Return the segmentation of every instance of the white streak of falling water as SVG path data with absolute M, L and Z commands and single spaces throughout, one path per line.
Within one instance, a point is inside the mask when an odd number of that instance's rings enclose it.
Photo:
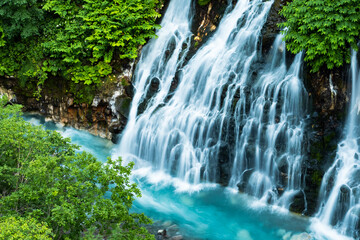
M 246 181 L 245 192 L 284 207 L 289 207 L 292 197 L 302 189 L 301 154 L 301 142 L 303 137 L 304 117 L 306 103 L 304 99 L 305 91 L 299 77 L 301 62 L 301 55 L 297 55 L 290 69 L 286 70 L 284 46 L 279 35 L 269 56 L 271 63 L 262 70 L 258 51 L 261 31 L 273 2 L 260 0 L 246 1 L 238 1 L 234 9 L 224 16 L 215 34 L 192 58 L 184 67 L 178 59 L 186 54 L 182 44 L 189 41 L 190 2 L 175 0 L 171 3 L 162 23 L 163 29 L 158 32 L 159 38 L 152 41 L 143 52 L 135 74 L 135 83 L 136 93 L 132 104 L 129 122 L 125 130 L 117 153 L 126 159 L 137 160 L 151 165 L 154 170 L 159 170 L 192 184 L 221 181 L 220 168 L 230 169 L 228 179 L 232 188 L 242 181 Z M 137 112 L 151 89 L 151 82 L 154 78 L 158 79 L 159 85 L 142 113 Z M 167 40 L 176 38 L 171 59 L 166 58 L 168 46 Z M 176 76 L 179 83 L 175 91 L 171 92 L 170 87 L 179 67 L 181 73 Z M 285 192 L 280 199 L 277 188 L 284 188 Z M 247 179 L 243 178 L 245 172 L 250 172 L 251 176 Z M 157 59 L 165 59 L 161 64 Z M 282 170 L 284 177 L 280 177 Z M 228 165 L 222 166 L 226 161 Z
M 192 17 L 191 10 L 191 0 L 172 0 L 170 3 L 161 23 L 162 28 L 156 32 L 158 38 L 151 40 L 143 49 L 139 63 L 137 65 L 134 75 L 134 80 L 135 94 L 133 98 L 127 126 L 124 131 L 120 146 L 114 154 L 130 157 L 129 154 L 134 157 L 143 155 L 146 150 L 146 144 L 151 144 L 152 139 L 145 139 L 148 133 L 151 137 L 153 129 L 145 129 L 147 118 L 151 116 L 155 109 L 165 102 L 165 99 L 170 90 L 176 71 L 183 61 L 190 44 L 191 37 L 190 26 Z M 150 91 L 153 80 L 157 81 L 158 86 L 158 93 L 149 102 L 149 106 L 142 115 L 138 119 L 138 112 L 140 104 L 146 100 L 147 93 Z M 154 156 L 149 152 L 149 158 Z
M 237 103 L 235 114 L 237 121 L 236 127 L 237 131 L 236 152 L 230 185 L 234 186 L 238 185 L 244 191 L 265 201 L 288 208 L 292 201 L 293 197 L 303 189 L 303 174 L 301 168 L 303 152 L 302 148 L 303 134 L 305 125 L 304 120 L 307 103 L 306 91 L 299 77 L 302 59 L 301 54 L 296 56 L 290 68 L 286 69 L 285 54 L 285 44 L 281 41 L 282 36 L 280 34 L 275 40 L 272 51 L 269 56 L 273 61 L 261 72 L 261 76 L 253 87 L 248 100 L 251 104 L 250 111 L 246 113 L 246 99 L 242 99 Z M 280 196 L 280 190 L 285 193 Z M 242 91 L 240 95 L 246 95 Z
M 138 106 L 148 89 L 148 79 L 152 77 L 151 69 L 156 69 L 153 58 L 164 52 L 164 44 L 157 46 L 149 45 L 147 50 L 158 51 L 155 55 L 143 51 L 143 58 L 150 60 L 138 63 L 136 75 L 136 94 L 132 106 L 129 122 L 121 141 L 119 155 L 131 155 L 151 163 L 154 168 L 162 170 L 189 183 L 197 184 L 202 181 L 216 181 L 216 173 L 219 147 L 224 143 L 220 140 L 222 135 L 223 125 L 231 115 L 232 101 L 236 92 L 247 82 L 251 73 L 250 69 L 258 54 L 256 50 L 258 46 L 260 33 L 273 1 L 252 0 L 254 1 L 239 1 L 232 11 L 224 17 L 215 34 L 197 53 L 182 70 L 179 79 L 179 85 L 169 101 L 165 100 L 175 73 L 176 63 L 171 65 L 172 74 L 166 74 L 162 70 L 157 76 L 160 80 L 160 88 L 151 100 L 144 112 L 136 118 Z M 176 12 L 167 11 L 163 24 L 163 30 L 167 31 L 167 24 L 174 25 L 169 28 L 177 28 L 179 22 L 189 26 L 190 19 L 183 19 L 177 23 L 164 21 L 168 15 L 178 16 L 185 7 L 179 7 L 188 1 L 175 1 L 170 2 L 176 7 Z M 161 36 L 158 32 L 159 39 L 154 40 L 153 45 L 156 45 Z M 172 35 L 166 35 L 167 40 Z
M 346 126 L 345 138 L 338 146 L 335 162 L 329 169 L 324 176 L 320 192 L 320 208 L 317 217 L 318 219 L 314 221 L 313 229 L 321 234 L 327 236 L 324 238 L 329 238 L 326 234 L 326 229 L 330 229 L 330 226 L 334 226 L 338 233 L 344 236 L 337 236 L 329 239 L 339 239 L 348 237 L 360 239 L 360 162 L 359 158 L 360 154 L 359 150 L 360 142 L 360 131 L 359 127 L 360 121 L 359 113 L 360 99 L 360 73 L 356 53 L 353 51 L 351 66 L 352 89 L 350 106 Z

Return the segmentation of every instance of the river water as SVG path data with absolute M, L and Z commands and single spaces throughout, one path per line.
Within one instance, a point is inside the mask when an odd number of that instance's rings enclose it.
M 176 224 L 180 229 L 178 233 L 183 235 L 185 239 L 232 240 L 236 239 L 243 240 L 255 240 L 259 239 L 274 240 L 290 240 L 292 236 L 306 231 L 309 225 L 309 219 L 292 213 L 278 207 L 266 205 L 257 199 L 244 194 L 240 194 L 229 188 L 225 188 L 215 184 L 200 184 L 196 186 L 189 185 L 160 171 L 154 171 L 147 167 L 133 170 L 132 180 L 137 182 L 143 196 L 134 202 L 133 211 L 143 212 L 166 227 Z M 26 114 L 25 119 L 35 125 L 42 125 L 47 129 L 59 131 L 65 137 L 71 138 L 72 142 L 81 146 L 81 150 L 90 152 L 101 161 L 105 162 L 107 157 L 111 155 L 115 146 L 112 142 L 92 135 L 88 133 L 59 125 L 45 119 L 38 115 Z

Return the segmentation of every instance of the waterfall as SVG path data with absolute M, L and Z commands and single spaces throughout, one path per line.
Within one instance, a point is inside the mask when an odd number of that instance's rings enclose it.
M 174 84 L 177 72 L 184 62 L 186 54 L 189 49 L 192 34 L 190 30 L 192 18 L 191 4 L 192 0 L 172 0 L 170 3 L 161 23 L 161 29 L 157 31 L 157 38 L 152 40 L 144 47 L 139 61 L 135 70 L 133 82 L 134 83 L 135 93 L 132 102 L 127 125 L 123 133 L 119 147 L 114 154 L 122 156 L 130 160 L 134 160 L 142 158 L 153 161 L 157 161 L 159 156 L 156 147 L 161 147 L 161 145 L 153 145 L 152 137 L 157 137 L 159 133 L 155 133 L 156 127 L 147 126 L 147 121 L 167 100 Z
M 296 56 L 290 68 L 286 69 L 285 56 L 285 45 L 280 34 L 274 42 L 273 48 L 269 56 L 272 61 L 262 70 L 259 78 L 253 86 L 248 100 L 251 104 L 249 112 L 245 113 L 246 101 L 239 101 L 236 107 L 235 116 L 237 120 L 236 129 L 236 153 L 232 169 L 232 174 L 230 185 L 237 185 L 240 189 L 265 201 L 289 208 L 293 198 L 303 190 L 303 175 L 302 168 L 303 152 L 302 145 L 305 123 L 305 116 L 307 104 L 307 94 L 302 82 L 299 77 L 302 60 L 302 53 Z M 304 198 L 304 194 L 299 194 Z
M 360 73 L 356 53 L 353 51 L 351 62 L 351 77 L 352 87 L 350 107 L 346 124 L 345 138 L 338 146 L 336 158 L 333 164 L 325 174 L 322 183 L 320 191 L 320 204 L 319 211 L 317 215 L 318 221 L 313 224 L 313 228 L 318 231 L 322 231 L 322 234 L 326 234 L 324 229 L 330 229 L 326 226 L 334 226 L 337 231 L 343 235 L 358 239 L 360 238 L 360 185 L 359 181 L 360 177 L 360 162 L 359 158 L 360 154 L 359 144 L 360 138 L 360 119 L 359 115 L 360 109 Z M 332 239 L 340 239 L 338 236 Z
M 183 48 L 184 43 L 188 43 L 191 33 L 189 29 L 191 20 L 190 13 L 191 1 L 172 0 L 164 17 L 161 30 L 157 33 L 159 37 L 148 44 L 136 69 L 135 76 L 135 86 L 136 92 L 131 108 L 129 122 L 124 132 L 117 154 L 125 157 L 150 162 L 155 169 L 160 169 L 187 182 L 195 184 L 205 181 L 216 181 L 216 172 L 220 145 L 226 144 L 221 140 L 224 122 L 229 118 L 232 105 L 232 100 L 237 90 L 249 78 L 251 65 L 257 57 L 256 49 L 259 41 L 259 36 L 272 2 L 252 1 L 239 1 L 232 11 L 224 17 L 215 35 L 197 53 L 186 65 L 180 68 L 182 59 L 186 52 Z M 151 91 L 152 85 L 158 85 L 143 112 L 138 115 L 138 110 Z M 179 83 L 175 91 L 171 91 L 171 86 L 175 80 Z M 170 60 L 168 54 L 169 42 L 172 47 Z
M 134 161 L 149 165 L 155 170 L 159 170 L 193 185 L 209 182 L 218 182 L 230 185 L 266 201 L 288 208 L 293 197 L 301 191 L 303 184 L 301 167 L 304 120 L 306 109 L 306 92 L 300 79 L 301 55 L 297 56 L 288 70 L 285 63 L 285 46 L 279 34 L 266 62 L 260 56 L 259 49 L 261 31 L 273 2 L 260 0 L 238 1 L 234 8 L 230 5 L 216 32 L 197 52 L 187 63 L 184 59 L 188 51 L 190 38 L 191 4 L 189 0 L 172 0 L 161 24 L 162 28 L 157 34 L 159 39 L 153 39 L 145 48 L 136 69 L 134 82 L 136 91 L 131 108 L 129 120 L 115 154 Z

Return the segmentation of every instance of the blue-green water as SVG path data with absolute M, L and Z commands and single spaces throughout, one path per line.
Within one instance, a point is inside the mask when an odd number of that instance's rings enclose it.
M 213 184 L 191 186 L 160 172 L 155 172 L 148 166 L 133 170 L 133 180 L 137 182 L 143 196 L 134 203 L 133 211 L 143 212 L 155 220 L 163 222 L 167 225 L 175 224 L 180 228 L 181 234 L 195 238 L 212 240 L 223 239 L 255 240 L 259 239 L 274 240 L 290 240 L 292 235 L 306 231 L 309 224 L 308 219 L 277 208 L 262 205 L 253 198 L 243 194 L 239 194 L 232 189 L 226 188 Z M 70 137 L 73 143 L 80 145 L 81 149 L 93 153 L 100 161 L 104 161 L 110 156 L 115 145 L 109 141 L 94 136 L 86 132 L 68 128 L 52 122 L 48 122 L 43 118 L 36 115 L 27 114 L 23 118 L 36 125 L 42 125 L 47 129 L 56 130 L 66 137 Z

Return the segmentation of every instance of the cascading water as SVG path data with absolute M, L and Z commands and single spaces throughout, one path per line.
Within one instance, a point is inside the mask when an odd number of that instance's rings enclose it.
M 192 186 L 201 182 L 219 182 L 222 178 L 233 187 L 244 183 L 243 191 L 287 208 L 292 196 L 302 189 L 301 170 L 301 144 L 306 108 L 306 93 L 299 78 L 301 55 L 297 56 L 288 70 L 285 63 L 285 47 L 278 35 L 265 64 L 258 51 L 261 31 L 273 2 L 260 0 L 240 0 L 235 7 L 230 5 L 214 36 L 186 63 L 192 34 L 190 28 L 192 17 L 191 6 L 192 0 L 171 0 L 161 24 L 162 28 L 157 32 L 158 38 L 152 40 L 144 48 L 134 75 L 135 92 L 127 125 L 123 133 L 120 144 L 113 149 L 113 155 L 121 156 L 126 160 L 135 160 L 139 169 L 134 169 L 134 180 L 141 189 L 143 196 L 134 203 L 133 211 L 143 212 L 156 219 L 173 222 L 193 237 L 212 240 L 223 239 L 267 239 L 272 240 L 298 238 L 298 233 L 306 230 L 307 220 L 290 214 L 274 214 L 273 209 L 260 208 L 256 210 L 250 207 L 253 198 L 243 194 L 233 194 L 231 190 L 218 187 L 194 193 L 174 191 L 174 185 L 154 184 L 152 176 L 167 173 L 177 178 L 166 176 L 166 180 L 180 179 Z M 89 135 L 84 135 L 78 131 L 67 129 L 62 132 L 104 161 L 112 146 Z M 139 172 L 149 166 L 156 173 L 144 180 Z M 284 187 L 282 198 L 279 190 Z
M 151 40 L 144 48 L 135 72 L 135 77 L 134 81 L 136 93 L 133 99 L 132 106 L 130 111 L 128 124 L 124 133 L 126 141 L 122 141 L 121 145 L 125 152 L 129 149 L 135 148 L 139 149 L 142 145 L 133 146 L 134 142 L 129 141 L 128 137 L 132 138 L 135 137 L 134 131 L 140 131 L 145 129 L 135 128 L 142 123 L 141 119 L 137 119 L 137 116 L 144 106 L 146 100 L 148 100 L 148 106 L 143 115 L 147 116 L 152 113 L 155 109 L 166 101 L 166 98 L 171 89 L 176 72 L 183 63 L 190 44 L 191 37 L 190 26 L 192 17 L 191 10 L 191 0 L 172 0 L 169 5 L 161 24 L 162 28 L 157 33 L 158 38 Z M 154 85 L 158 85 L 157 94 L 149 100 L 149 95 L 153 89 Z
M 261 31 L 273 2 L 260 0 L 246 1 L 238 1 L 235 7 L 224 16 L 214 36 L 183 66 L 191 34 L 189 28 L 191 20 L 190 1 L 172 0 L 162 23 L 162 29 L 157 33 L 159 37 L 148 44 L 137 67 L 134 80 L 136 92 L 132 105 L 128 124 L 124 131 L 120 145 L 115 155 L 120 155 L 127 159 L 150 163 L 153 168 L 165 172 L 192 184 L 203 182 L 230 182 L 230 187 L 245 183 L 244 191 L 263 199 L 287 207 L 292 196 L 301 190 L 301 147 L 305 101 L 303 97 L 306 93 L 298 76 L 301 64 L 301 55 L 297 56 L 289 70 L 286 69 L 284 47 L 280 35 L 276 40 L 269 58 L 271 63 L 263 67 L 258 51 Z M 283 198 L 279 198 L 279 188 L 284 188 Z M 173 89 L 174 81 L 177 87 Z
M 152 138 L 159 135 L 154 131 L 157 129 L 147 127 L 147 122 L 154 112 L 167 101 L 168 94 L 172 91 L 175 75 L 177 71 L 182 65 L 190 45 L 191 36 L 190 27 L 192 17 L 191 10 L 191 0 L 172 0 L 161 23 L 162 28 L 157 33 L 158 38 L 151 40 L 144 48 L 139 62 L 137 65 L 135 72 L 134 86 L 136 91 L 134 95 L 127 125 L 124 131 L 120 146 L 115 155 L 122 155 L 127 159 L 142 158 L 154 163 L 155 167 L 159 159 L 157 153 L 156 147 L 162 147 L 162 145 L 157 145 Z M 138 116 L 139 112 L 143 112 L 139 118 Z M 157 94 L 152 97 L 152 92 Z
M 182 235 L 183 239 L 230 240 L 249 240 L 262 239 L 271 240 L 298 239 L 303 233 L 308 225 L 307 219 L 299 216 L 282 212 L 277 212 L 272 208 L 265 207 L 256 208 L 248 207 L 253 205 L 253 198 L 242 194 L 235 194 L 220 187 L 211 188 L 207 188 L 203 191 L 190 193 L 174 191 L 173 185 L 162 182 L 162 184 L 154 185 L 147 176 L 144 178 L 135 173 L 143 169 L 136 169 L 132 179 L 136 182 L 141 190 L 142 196 L 133 203 L 132 211 L 143 213 L 156 220 L 152 228 L 161 227 L 157 221 L 164 222 L 170 236 L 174 236 L 174 230 Z M 73 143 L 77 144 L 84 150 L 93 154 L 101 161 L 105 162 L 111 150 L 115 146 L 111 142 L 92 135 L 86 132 L 62 126 L 62 125 L 47 121 L 39 115 L 26 114 L 24 118 L 33 124 L 37 125 L 41 124 L 47 129 L 56 130 L 65 137 L 70 137 Z M 170 222 L 177 225 L 168 225 Z
M 303 188 L 303 174 L 301 168 L 303 156 L 302 143 L 305 124 L 304 120 L 307 104 L 306 91 L 299 77 L 302 59 L 301 53 L 297 55 L 290 68 L 286 69 L 285 54 L 285 44 L 281 41 L 282 36 L 280 34 L 275 41 L 272 51 L 269 56 L 273 61 L 264 68 L 252 89 L 248 100 L 251 104 L 250 111 L 246 113 L 246 100 L 238 101 L 235 112 L 235 119 L 239 119 L 236 125 L 236 153 L 232 171 L 231 185 L 238 185 L 242 190 L 269 202 L 288 208 L 294 195 L 298 194 Z M 243 91 L 240 95 L 246 95 Z
M 220 146 L 225 143 L 221 139 L 224 122 L 229 118 L 233 99 L 236 92 L 247 79 L 250 74 L 250 68 L 257 56 L 257 45 L 260 32 L 272 3 L 273 2 L 254 1 L 239 1 L 233 10 L 223 18 L 218 30 L 205 46 L 181 69 L 181 74 L 178 74 L 179 85 L 173 94 L 169 91 L 175 75 L 176 65 L 171 66 L 171 74 L 166 74 L 162 71 L 156 76 L 160 81 L 159 89 L 149 103 L 146 110 L 140 116 L 136 117 L 137 110 L 140 102 L 138 99 L 144 99 L 150 87 L 151 71 L 145 73 L 143 69 L 159 69 L 154 59 L 159 54 L 142 53 L 150 61 L 142 61 L 138 63 L 135 82 L 136 94 L 132 104 L 131 115 L 120 144 L 120 155 L 132 155 L 151 162 L 153 167 L 163 170 L 191 183 L 200 183 L 201 179 L 208 181 L 215 181 L 217 164 Z M 189 26 L 189 18 L 183 18 L 176 22 L 167 22 L 167 18 L 174 20 L 174 16 L 179 16 L 178 12 L 172 12 L 168 10 L 164 18 L 163 29 L 167 29 L 167 23 L 172 28 L 180 23 L 185 23 Z M 165 50 L 155 46 L 162 36 L 159 32 L 159 38 L 148 45 L 148 52 L 152 49 Z M 179 7 L 177 0 L 171 2 L 176 9 L 184 9 Z M 171 99 L 167 102 L 166 97 L 172 94 Z M 171 33 L 163 38 L 171 39 Z M 180 51 L 183 43 L 176 49 Z M 185 31 L 189 36 L 188 27 Z
M 360 127 L 360 117 L 359 113 L 360 107 L 360 73 L 356 53 L 353 51 L 351 66 L 352 89 L 350 106 L 346 126 L 345 138 L 338 146 L 336 160 L 324 176 L 320 192 L 320 206 L 317 218 L 313 225 L 313 229 L 329 239 L 340 239 L 340 236 L 327 236 L 326 233 L 330 227 L 325 226 L 335 226 L 335 228 L 340 234 L 354 238 L 360 239 L 360 158 Z

